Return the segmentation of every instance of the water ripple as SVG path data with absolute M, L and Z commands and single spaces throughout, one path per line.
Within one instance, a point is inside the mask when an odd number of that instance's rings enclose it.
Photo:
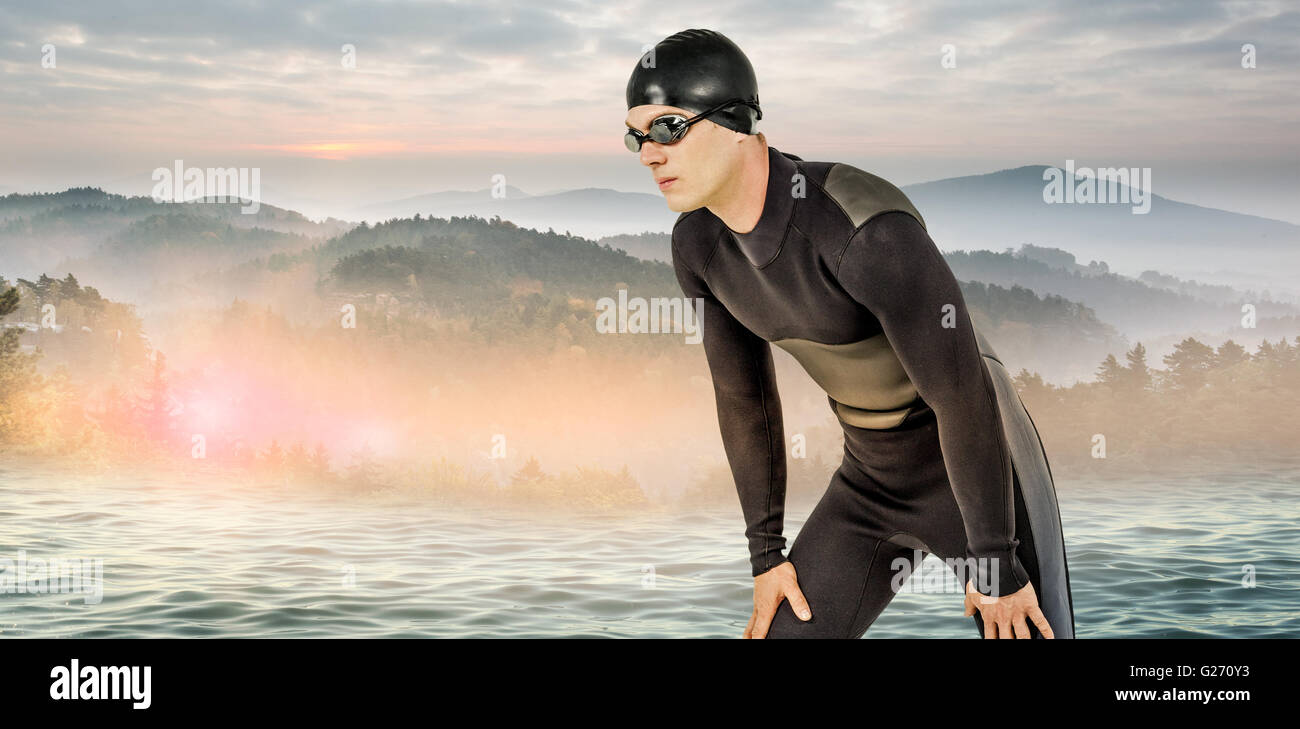
M 101 559 L 104 593 L 0 594 L 0 636 L 83 637 L 739 637 L 750 614 L 752 585 L 738 507 L 619 514 L 534 512 L 480 508 L 451 509 L 409 499 L 332 496 L 299 489 L 233 487 L 222 492 L 198 482 L 84 477 L 54 481 L 47 475 L 0 468 L 0 557 Z M 1060 490 L 1079 637 L 1300 637 L 1300 479 L 1293 474 L 1252 473 L 1230 481 L 1227 476 L 1134 483 L 1071 483 Z M 899 594 L 866 635 L 871 638 L 930 636 L 976 638 L 973 620 L 964 617 L 961 593 Z M 786 532 L 793 541 L 809 509 L 789 508 Z

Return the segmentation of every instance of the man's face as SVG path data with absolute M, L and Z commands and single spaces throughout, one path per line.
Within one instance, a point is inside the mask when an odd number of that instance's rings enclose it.
M 670 209 L 675 212 L 685 212 L 709 205 L 727 185 L 740 161 L 740 145 L 735 143 L 741 134 L 704 119 L 691 125 L 682 139 L 666 146 L 646 139 L 640 150 L 640 162 L 649 168 Z M 679 114 L 688 120 L 696 115 L 677 107 L 658 105 L 641 105 L 629 110 L 625 125 L 643 133 L 647 132 L 652 121 L 665 114 Z

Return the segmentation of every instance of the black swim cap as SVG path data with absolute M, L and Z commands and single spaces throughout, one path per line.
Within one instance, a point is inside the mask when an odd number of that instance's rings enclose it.
M 756 121 L 761 117 L 756 79 L 752 65 L 738 46 L 722 34 L 710 30 L 688 29 L 667 37 L 640 58 L 627 84 L 626 98 L 629 109 L 642 105 L 664 105 L 676 107 L 699 114 L 732 99 L 753 102 L 753 107 L 739 105 L 728 107 L 709 116 L 710 120 L 721 126 L 747 134 L 754 134 Z

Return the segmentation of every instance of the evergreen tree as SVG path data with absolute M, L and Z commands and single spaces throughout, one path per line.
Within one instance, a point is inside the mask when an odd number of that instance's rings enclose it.
M 1252 358 L 1255 361 L 1268 364 L 1273 361 L 1274 350 L 1273 345 L 1266 339 L 1261 342 Z
M 1053 388 L 1045 383 L 1041 375 L 1036 372 L 1032 372 L 1022 367 L 1018 374 L 1013 377 L 1013 381 L 1019 394 L 1024 397 L 1035 398 L 1049 394 Z
M 278 472 L 283 469 L 285 460 L 284 450 L 279 446 L 277 439 L 272 439 L 271 443 L 262 459 L 265 466 L 273 472 Z
M 56 291 L 57 281 L 42 272 L 34 287 L 39 304 L 49 303 Z
M 1273 349 L 1273 357 L 1277 365 L 1284 368 L 1288 368 L 1296 362 L 1296 349 L 1289 344 L 1285 337 L 1282 337 Z
M 1218 368 L 1225 368 L 1250 359 L 1244 348 L 1230 339 L 1219 346 L 1215 356 L 1214 366 Z
M 1124 369 L 1113 354 L 1108 354 L 1100 366 L 1097 372 L 1097 378 L 1099 383 L 1112 386 L 1118 385 L 1122 381 Z
M 327 478 L 330 474 L 330 459 L 323 443 L 318 441 L 310 456 L 311 471 L 312 475 L 321 478 Z
M 530 456 L 524 466 L 512 476 L 512 483 L 517 485 L 520 484 L 533 484 L 541 481 L 545 479 L 546 475 L 540 467 L 539 462 L 535 456 Z
M 1152 374 L 1146 362 L 1146 349 L 1139 341 L 1125 356 L 1128 363 L 1125 380 L 1130 389 L 1134 391 L 1149 391 L 1152 386 Z
M 25 369 L 26 358 L 19 354 L 21 330 L 16 328 L 6 328 L 0 335 L 0 389 L 0 399 L 7 398 L 11 389 L 20 388 L 25 379 L 15 378 L 19 371 Z M 20 302 L 19 290 L 13 286 L 0 293 L 0 319 L 16 310 Z
M 1189 336 L 1177 345 L 1173 353 L 1164 357 L 1163 361 L 1168 368 L 1171 381 L 1175 389 L 1195 391 L 1204 384 L 1206 373 L 1214 360 L 1214 349 Z
M 309 463 L 309 456 L 304 446 L 301 441 L 295 441 L 294 445 L 289 449 L 285 455 L 286 470 L 296 476 L 304 474 L 308 471 Z
M 7 287 L 0 295 L 0 319 L 14 311 L 18 308 L 20 301 L 20 295 L 17 287 Z M 0 286 L 3 286 L 3 280 L 0 278 Z
M 36 371 L 37 354 L 26 354 L 21 352 L 20 329 L 5 329 L 0 335 L 0 442 L 24 439 L 24 433 L 30 434 L 33 426 L 30 396 L 45 380 Z M 0 295 L 0 318 L 17 308 L 19 301 L 17 288 L 10 288 Z
M 69 273 L 59 284 L 59 298 L 77 300 L 81 297 L 82 291 L 77 280 L 73 274 Z

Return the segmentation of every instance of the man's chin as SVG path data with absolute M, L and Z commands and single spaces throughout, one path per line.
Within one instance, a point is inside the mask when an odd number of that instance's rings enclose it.
M 692 211 L 702 206 L 693 201 L 676 196 L 667 194 L 664 196 L 668 207 L 671 211 L 679 213 Z

